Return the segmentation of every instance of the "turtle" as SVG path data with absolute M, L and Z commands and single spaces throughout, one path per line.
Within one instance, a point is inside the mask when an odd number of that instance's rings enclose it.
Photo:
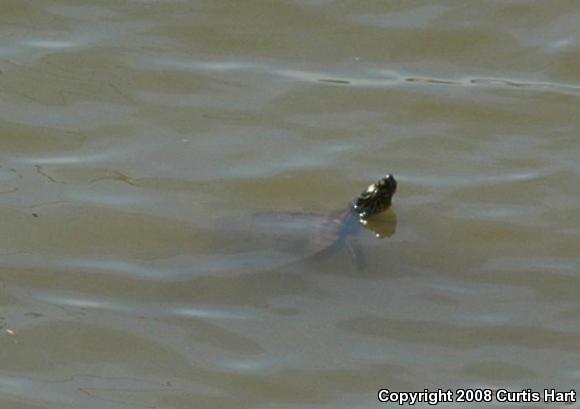
M 278 266 L 299 261 L 311 260 L 327 256 L 344 247 L 349 250 L 358 270 L 364 269 L 362 254 L 348 239 L 365 227 L 374 231 L 376 237 L 390 236 L 394 231 L 394 224 L 372 224 L 373 217 L 391 208 L 392 198 L 397 188 L 397 182 L 392 174 L 387 174 L 367 187 L 344 208 L 327 214 L 308 212 L 261 212 L 240 218 L 222 220 L 218 227 L 220 242 L 214 247 L 221 257 L 221 262 L 231 263 L 235 267 L 245 267 L 253 269 Z

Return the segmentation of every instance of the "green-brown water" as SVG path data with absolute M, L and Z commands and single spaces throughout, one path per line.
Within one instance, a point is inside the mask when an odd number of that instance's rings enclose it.
M 575 2 L 350 2 L 297 0 L 284 2 L 176 1 L 31 2 L 4 0 L 0 17 L 0 406 L 7 409 L 68 408 L 256 408 L 283 409 L 378 408 L 377 390 L 420 391 L 426 388 L 574 389 L 580 381 L 580 115 L 580 12 Z M 367 232 L 357 237 L 367 265 L 357 272 L 347 251 L 317 262 L 270 263 L 272 248 L 245 251 L 243 236 L 214 228 L 220 220 L 263 212 L 300 211 L 327 214 L 344 207 L 354 195 L 385 172 L 395 173 L 400 184 L 394 202 L 398 230 L 390 239 L 376 240 Z M 216 242 L 240 243 L 239 252 L 224 253 Z

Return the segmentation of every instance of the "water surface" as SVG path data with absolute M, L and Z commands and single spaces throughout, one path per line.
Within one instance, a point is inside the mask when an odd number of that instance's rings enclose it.
M 459 1 L 366 3 L 298 0 L 275 4 L 222 1 L 141 1 L 5 2 L 0 21 L 0 200 L 0 274 L 1 330 L 0 407 L 10 408 L 377 408 L 377 390 L 421 391 L 425 388 L 571 389 L 579 383 L 580 307 L 580 237 L 579 46 L 578 11 L 573 3 L 488 2 L 468 5 Z M 301 259 L 311 250 L 294 248 L 288 263 L 272 258 L 274 246 L 251 252 L 244 247 L 244 237 L 215 227 L 222 220 L 266 212 L 304 212 L 324 215 L 345 207 L 354 195 L 388 171 L 400 181 L 393 210 L 397 218 L 396 234 L 380 241 L 365 231 L 356 238 L 367 263 L 359 272 L 347 250 L 315 262 Z M 224 239 L 239 251 L 223 252 Z

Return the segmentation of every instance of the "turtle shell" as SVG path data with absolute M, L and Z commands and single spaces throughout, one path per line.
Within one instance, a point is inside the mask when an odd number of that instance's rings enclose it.
M 361 225 L 348 209 L 330 214 L 303 212 L 262 212 L 223 219 L 218 222 L 218 233 L 219 243 L 216 243 L 215 250 L 225 257 L 232 257 L 236 264 L 251 268 L 272 267 L 288 264 L 309 258 L 339 244 L 344 237 L 343 227 L 350 224 Z

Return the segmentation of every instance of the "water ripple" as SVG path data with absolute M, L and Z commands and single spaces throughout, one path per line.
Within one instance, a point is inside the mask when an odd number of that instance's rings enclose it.
M 50 291 L 36 290 L 27 292 L 27 296 L 39 301 L 47 303 L 55 306 L 81 308 L 85 310 L 96 310 L 130 314 L 141 316 L 175 318 L 187 318 L 202 319 L 214 321 L 237 321 L 258 320 L 260 313 L 255 310 L 236 308 L 228 309 L 223 307 L 197 306 L 185 304 L 153 302 L 134 302 L 109 297 L 84 294 L 77 294 L 61 291 Z
M 134 59 L 128 62 L 137 68 L 159 69 L 198 72 L 210 72 L 257 73 L 268 76 L 273 75 L 289 79 L 322 84 L 366 88 L 396 87 L 406 85 L 475 87 L 482 88 L 499 88 L 540 92 L 550 92 L 568 94 L 580 96 L 580 85 L 572 83 L 548 82 L 530 80 L 495 77 L 472 77 L 465 75 L 459 78 L 447 78 L 412 75 L 390 69 L 376 68 L 364 66 L 357 69 L 343 70 L 335 70 L 326 72 L 282 67 L 277 67 L 272 64 L 262 63 L 249 63 L 237 61 L 218 61 L 210 62 L 167 56 L 155 55 Z

